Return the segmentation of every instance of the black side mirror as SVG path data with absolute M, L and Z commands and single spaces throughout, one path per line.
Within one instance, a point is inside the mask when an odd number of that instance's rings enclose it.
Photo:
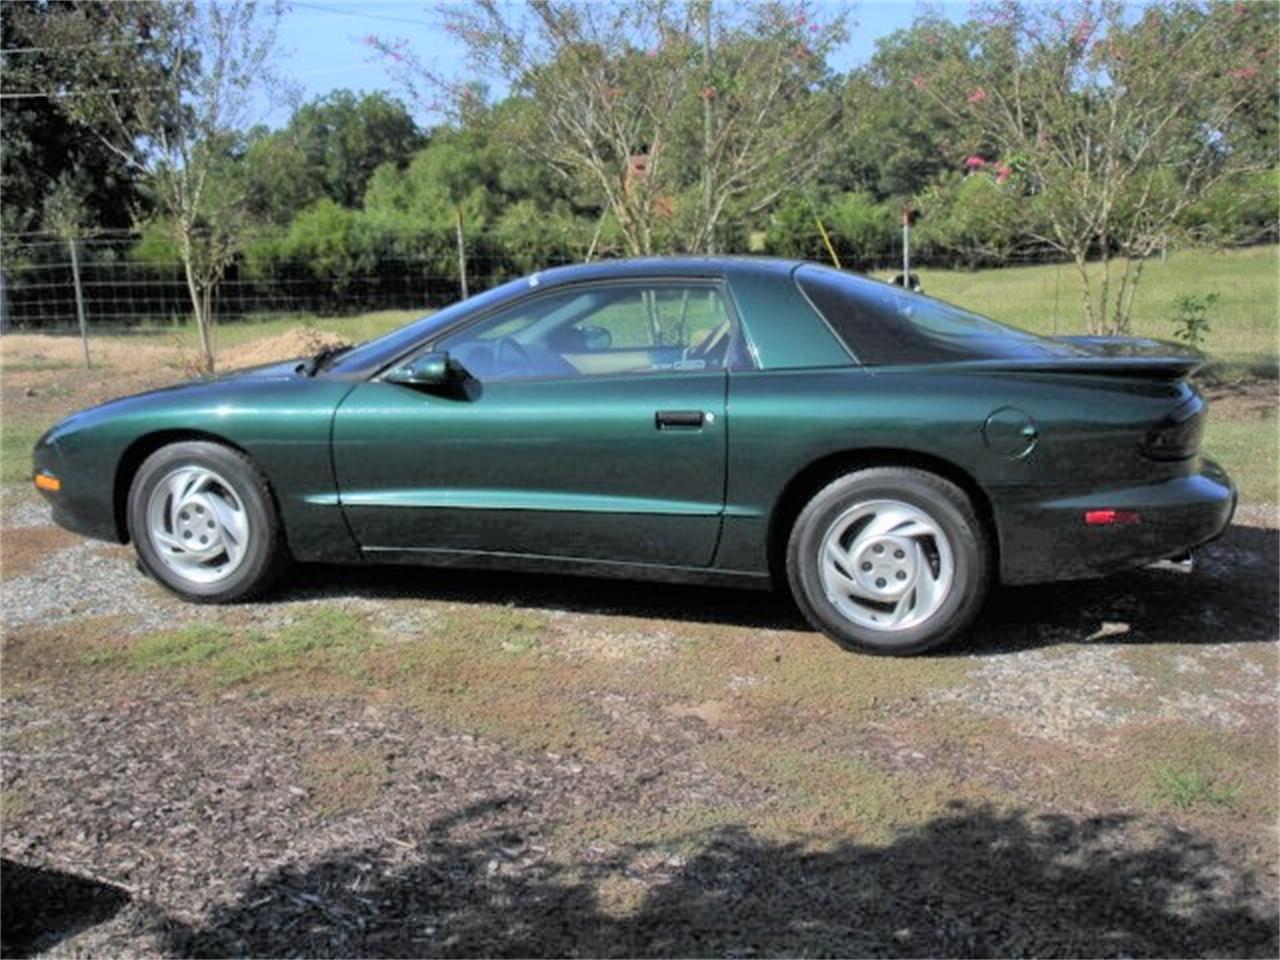
M 419 388 L 440 388 L 449 386 L 456 380 L 456 374 L 447 352 L 431 352 L 418 356 L 408 363 L 390 370 L 382 377 L 386 382 Z

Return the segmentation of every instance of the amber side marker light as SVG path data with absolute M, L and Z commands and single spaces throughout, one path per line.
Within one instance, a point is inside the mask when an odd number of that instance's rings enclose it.
M 1125 525 L 1135 525 L 1141 522 L 1140 514 L 1132 511 L 1127 511 L 1105 509 L 1087 511 L 1084 515 L 1084 524 L 1094 526 Z
M 60 479 L 44 473 L 35 474 L 34 480 L 35 486 L 40 489 L 52 492 L 58 492 L 61 487 Z

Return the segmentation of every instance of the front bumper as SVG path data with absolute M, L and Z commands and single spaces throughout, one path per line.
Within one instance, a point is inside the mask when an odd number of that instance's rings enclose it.
M 33 452 L 33 477 L 43 474 L 57 478 L 61 483 L 61 490 L 51 491 L 37 486 L 37 490 L 50 504 L 53 521 L 59 526 L 74 533 L 91 538 L 121 543 L 112 494 L 112 478 L 104 472 L 102 476 L 93 476 L 86 469 L 71 470 L 58 444 L 46 435 L 36 443 Z
M 1197 474 L 1159 483 L 1014 500 L 995 507 L 1001 552 L 1001 580 L 1008 585 L 1095 577 L 1178 556 L 1220 535 L 1231 521 L 1237 502 L 1237 491 L 1224 471 L 1214 462 L 1205 460 Z M 1110 510 L 1138 514 L 1137 523 L 1110 525 L 1086 525 L 1085 512 Z

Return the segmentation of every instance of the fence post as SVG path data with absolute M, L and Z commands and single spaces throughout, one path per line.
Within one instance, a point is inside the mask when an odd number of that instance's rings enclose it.
M 908 203 L 904 203 L 902 213 L 902 235 L 903 289 L 911 289 L 910 274 L 910 207 Z
M 68 237 L 68 244 L 71 260 L 78 323 L 82 342 L 86 369 L 91 368 L 86 319 L 84 307 L 80 272 L 78 263 L 77 244 L 75 237 Z
M 455 210 L 455 221 L 462 300 L 468 299 L 468 285 L 466 269 L 466 258 L 461 205 L 456 205 Z

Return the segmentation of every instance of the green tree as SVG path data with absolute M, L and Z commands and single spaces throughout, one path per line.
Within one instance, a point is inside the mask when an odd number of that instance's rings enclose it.
M 62 180 L 72 181 L 87 218 L 104 229 L 128 229 L 139 200 L 134 170 L 86 128 L 72 120 L 60 105 L 60 97 L 50 95 L 50 78 L 66 92 L 92 87 L 122 86 L 130 77 L 95 68 L 87 60 L 61 56 L 41 43 L 42 30 L 31 28 L 42 24 L 46 18 L 65 15 L 64 5 L 40 3 L 33 0 L 11 0 L 0 4 L 0 158 L 0 231 L 8 242 L 24 232 L 40 229 L 53 231 L 53 226 L 44 219 L 45 200 Z M 144 4 L 123 2 L 110 11 L 105 4 L 82 4 L 78 13 L 90 31 L 128 7 L 145 14 Z
M 245 158 L 250 170 L 251 205 L 265 220 L 286 225 L 295 214 L 324 196 L 349 209 L 358 209 L 374 171 L 386 162 L 403 167 L 426 142 L 403 103 L 380 92 L 358 96 L 347 90 L 339 90 L 300 106 L 283 130 L 271 131 L 259 128 L 252 133 Z
M 472 67 L 484 75 L 502 77 L 524 109 L 482 112 L 482 94 L 474 85 L 446 75 L 399 43 L 379 43 L 416 95 L 425 87 L 452 100 L 462 117 L 482 117 L 500 123 L 501 135 L 611 212 L 629 253 L 642 254 L 669 247 L 699 252 L 714 248 L 722 219 L 764 212 L 817 170 L 839 111 L 826 64 L 827 55 L 844 34 L 842 14 L 822 21 L 811 4 L 762 1 L 749 3 L 591 2 L 539 0 L 515 11 L 490 1 L 444 7 L 444 28 L 467 45 Z
M 212 293 L 239 246 L 246 217 L 247 185 L 227 156 L 235 131 L 244 130 L 258 92 L 274 81 L 271 60 L 280 9 L 242 0 L 202 3 L 188 1 L 159 4 L 69 4 L 52 14 L 29 17 L 24 28 L 35 44 L 55 52 L 57 70 L 31 80 L 57 101 L 68 118 L 94 133 L 101 143 L 137 174 L 157 218 L 167 226 L 182 264 L 201 343 L 202 361 L 207 370 L 214 368 Z M 110 77 L 111 85 L 90 80 L 67 90 L 67 77 L 87 78 Z M 86 12 L 106 6 L 100 15 Z
M 868 189 L 878 198 L 892 198 L 900 202 L 916 196 L 938 181 L 951 166 L 956 135 L 950 114 L 930 100 L 918 96 L 925 74 L 940 67 L 953 48 L 963 45 L 968 28 L 937 17 L 925 16 L 908 28 L 879 39 L 870 62 L 850 73 L 843 94 L 850 126 L 842 148 L 833 163 L 846 189 Z
M 1030 237 L 1074 261 L 1082 278 L 1084 319 L 1092 332 L 1126 332 L 1144 260 L 1171 241 L 1184 214 L 1219 184 L 1275 161 L 1259 155 L 1251 107 L 1275 94 L 1275 49 L 1257 51 L 1258 17 L 1270 23 L 1273 40 L 1278 7 L 1268 4 L 1151 3 L 1134 18 L 1126 4 L 1104 1 L 1043 5 L 1012 2 L 999 5 L 946 40 L 944 55 L 918 83 L 921 100 L 946 113 L 959 135 L 950 159 L 958 167 L 967 162 L 1002 163 L 1017 172 L 1042 224 Z M 1091 256 L 1101 260 L 1097 272 L 1088 268 Z
M 79 242 L 91 232 L 90 215 L 85 200 L 86 191 L 83 185 L 75 182 L 67 175 L 63 175 L 45 197 L 44 206 L 44 221 L 49 230 L 66 244 L 72 268 L 74 293 L 79 331 L 81 336 L 85 366 L 89 369 L 91 362 L 79 259 Z

